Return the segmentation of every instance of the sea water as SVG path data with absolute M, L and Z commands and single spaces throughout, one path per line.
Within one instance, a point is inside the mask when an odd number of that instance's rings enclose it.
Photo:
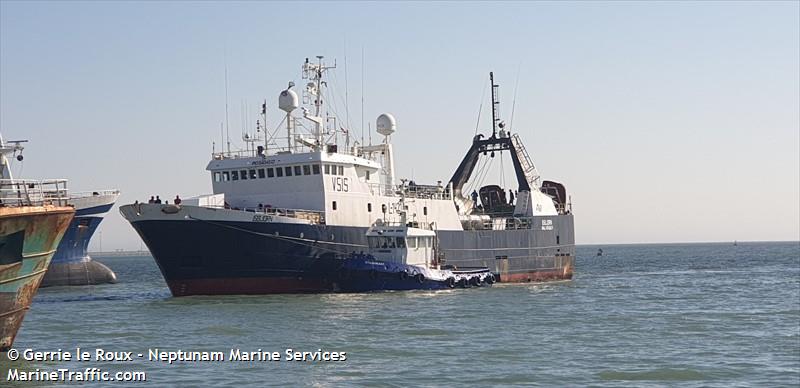
M 144 371 L 148 386 L 232 386 L 251 385 L 308 386 L 381 385 L 404 386 L 584 385 L 601 386 L 800 386 L 800 242 L 784 243 L 747 243 L 579 246 L 573 281 L 542 284 L 500 284 L 487 288 L 357 294 L 172 297 L 151 257 L 98 258 L 117 272 L 119 284 L 40 289 L 13 346 L 19 352 L 71 352 L 70 361 L 27 361 L 21 356 L 14 362 L 0 354 L 0 386 L 60 385 L 56 382 L 6 382 L 10 370 L 18 372 L 82 371 Z M 97 360 L 98 351 L 118 357 Z M 120 383 L 100 382 L 91 385 L 120 386 Z M 222 354 L 221 360 L 202 359 L 214 354 Z M 81 351 L 87 358 L 76 360 L 76 347 Z

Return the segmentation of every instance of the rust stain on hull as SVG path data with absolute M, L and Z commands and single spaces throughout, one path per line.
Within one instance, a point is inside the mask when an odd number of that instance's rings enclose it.
M 501 266 L 498 276 L 500 282 L 509 283 L 534 282 L 542 282 L 564 280 L 569 280 L 573 278 L 574 257 L 567 255 L 555 257 L 561 262 L 554 268 L 514 273 L 510 273 L 506 267 Z
M 24 232 L 24 240 L 18 252 L 9 252 L 7 248 L 1 251 L 5 257 L 0 258 L 0 290 L 0 352 L 11 347 L 17 332 L 22 323 L 25 313 L 29 308 L 57 246 L 64 234 L 74 214 L 73 207 L 45 206 L 0 207 L 0 239 Z

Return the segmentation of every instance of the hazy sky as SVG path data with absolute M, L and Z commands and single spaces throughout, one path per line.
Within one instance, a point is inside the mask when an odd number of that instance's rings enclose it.
M 362 73 L 365 79 L 365 120 L 372 123 L 381 112 L 393 112 L 399 123 L 394 140 L 398 175 L 429 183 L 450 178 L 471 141 L 489 70 L 501 85 L 501 116 L 509 121 L 515 82 L 519 78 L 513 124 L 544 178 L 564 182 L 573 199 L 578 243 L 613 243 L 800 239 L 800 2 L 514 2 L 510 3 L 314 2 L 17 2 L 1 0 L 0 5 L 0 130 L 7 139 L 30 139 L 24 164 L 13 171 L 27 178 L 67 177 L 73 190 L 122 189 L 121 204 L 159 194 L 166 198 L 210 193 L 210 178 L 205 168 L 225 114 L 225 62 L 228 68 L 231 138 L 240 136 L 242 104 L 247 102 L 252 121 L 262 98 L 270 105 L 269 128 L 278 125 L 277 95 L 291 79 L 300 84 L 300 66 L 304 58 L 324 55 L 339 66 L 330 83 L 339 93 L 339 116 L 343 115 L 346 77 L 351 127 L 360 132 Z M 141 240 L 114 208 L 101 226 L 102 249 L 138 249 Z M 485 102 L 481 130 L 490 126 Z M 100 248 L 98 234 L 91 249 Z

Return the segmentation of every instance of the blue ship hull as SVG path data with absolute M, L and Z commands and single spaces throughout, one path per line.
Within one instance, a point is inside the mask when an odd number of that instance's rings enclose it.
M 352 292 L 423 290 L 438 290 L 459 287 L 463 288 L 489 286 L 495 282 L 495 278 L 488 268 L 480 268 L 460 271 L 447 269 L 439 270 L 426 268 L 421 266 L 390 262 L 379 261 L 370 255 L 353 255 L 343 262 L 336 285 L 336 291 Z
M 368 249 L 365 227 L 254 222 L 231 222 L 176 219 L 172 220 L 134 220 L 130 223 L 148 247 L 174 296 L 203 295 L 332 292 L 341 287 L 339 278 L 344 258 Z M 447 258 L 446 264 L 462 267 L 488 267 L 500 282 L 571 279 L 574 256 L 574 240 L 572 231 L 572 216 L 550 216 L 561 235 L 560 241 L 549 232 L 534 229 L 505 231 L 438 231 L 438 237 Z M 388 281 L 360 288 L 373 288 Z M 139 205 L 143 208 L 154 205 Z
M 113 205 L 113 203 L 76 210 L 76 214 L 69 226 L 54 255 L 47 272 L 40 287 L 58 286 L 103 284 L 116 282 L 116 276 L 113 271 L 101 263 L 92 260 L 87 252 L 90 240 L 102 221 L 103 215 L 109 211 Z

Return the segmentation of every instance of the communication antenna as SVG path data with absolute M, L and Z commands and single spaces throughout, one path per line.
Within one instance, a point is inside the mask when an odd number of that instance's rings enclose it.
M 227 59 L 225 58 L 224 70 L 225 86 L 225 123 L 228 153 L 230 153 L 230 141 L 229 131 L 228 108 L 228 80 L 227 63 Z
M 350 121 L 349 110 L 349 99 L 348 78 L 347 55 L 346 38 L 344 44 L 344 62 L 345 84 L 345 100 L 346 120 L 348 129 L 353 128 Z M 349 135 L 349 129 L 348 131 L 348 137 Z
M 516 78 L 514 90 L 514 95 L 512 103 L 512 110 L 510 119 L 509 124 L 509 132 L 513 127 L 513 122 L 515 110 L 516 100 L 518 88 L 520 71 L 521 67 L 521 61 L 519 64 L 517 73 Z
M 494 83 L 493 76 L 493 72 L 490 72 L 490 81 L 492 89 L 492 113 L 493 127 L 492 138 L 495 138 L 499 126 L 501 129 L 504 125 L 501 123 L 499 123 L 499 103 L 497 93 L 499 86 Z
M 361 127 L 361 140 L 362 146 L 364 143 L 364 132 L 363 128 L 364 124 L 364 106 L 365 74 L 365 65 L 364 52 L 364 48 L 362 45 L 362 49 L 361 78 L 361 124 L 360 129 Z M 371 136 L 371 128 L 368 132 L 370 137 L 369 144 L 372 145 Z
M 266 155 L 268 146 L 267 125 L 266 112 L 267 107 L 266 100 L 266 99 L 265 99 L 262 104 L 261 111 L 262 118 L 263 120 L 261 124 L 261 129 L 263 129 L 264 135 L 264 150 Z

